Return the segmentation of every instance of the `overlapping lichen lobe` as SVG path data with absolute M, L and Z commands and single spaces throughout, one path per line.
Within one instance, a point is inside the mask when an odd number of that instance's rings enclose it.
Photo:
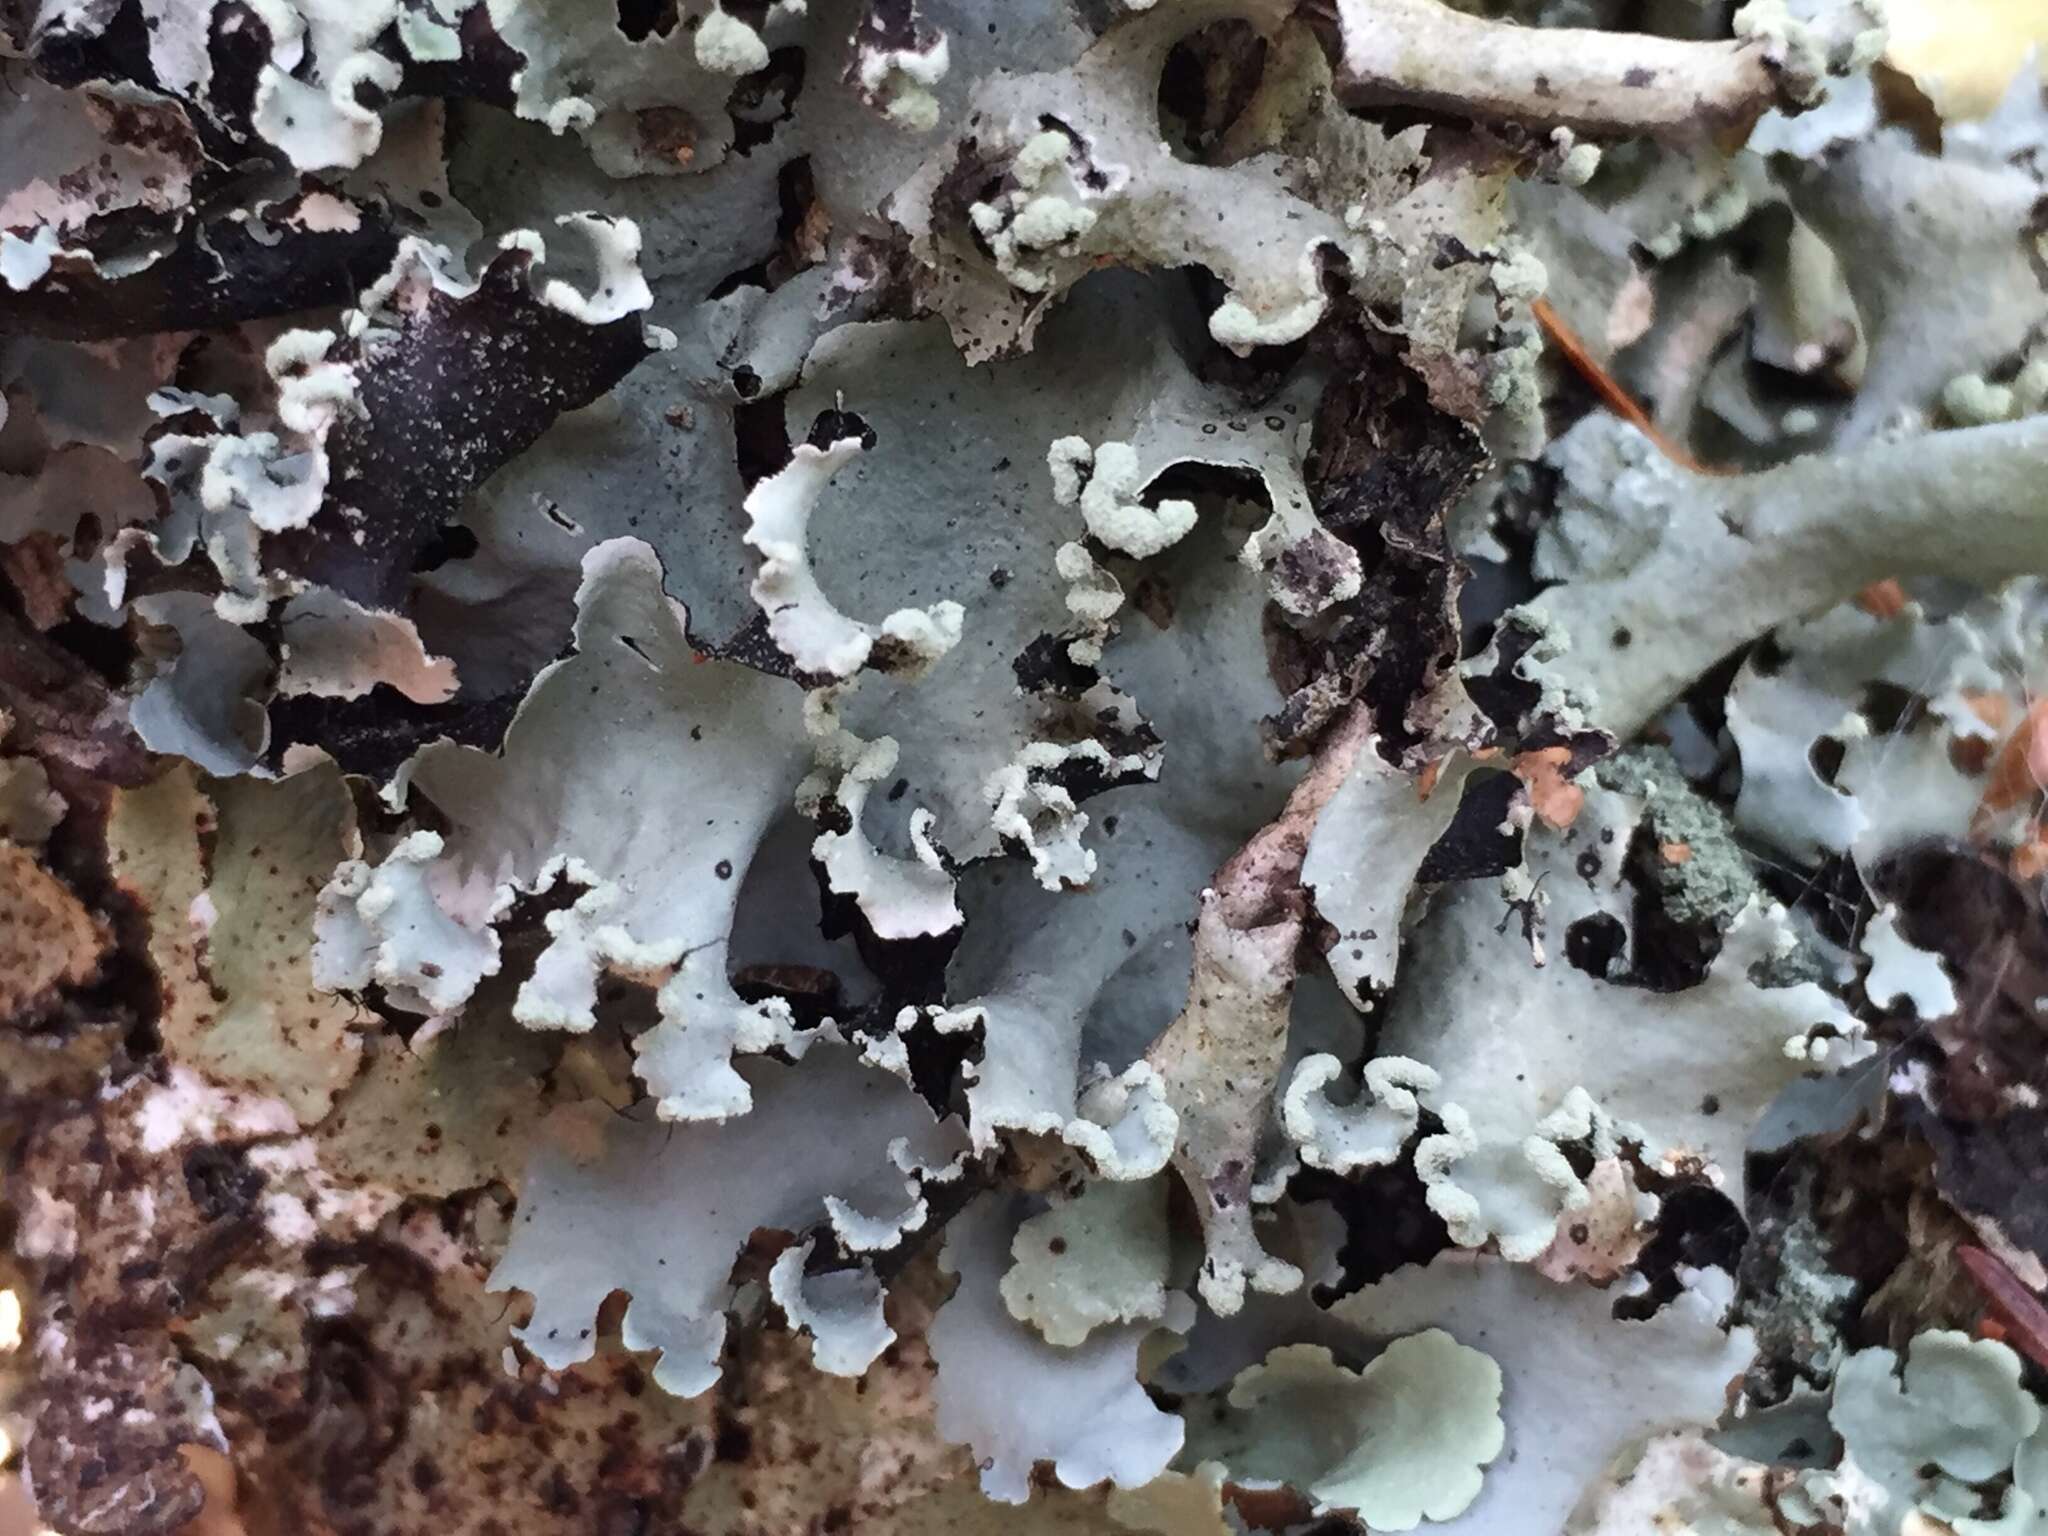
M 538 438 L 560 413 L 587 405 L 612 387 L 651 350 L 636 313 L 590 325 L 536 296 L 528 286 L 533 250 L 515 246 L 499 251 L 470 294 L 449 294 L 424 270 L 407 273 L 396 294 L 398 329 L 372 330 L 362 342 L 346 342 L 337 356 L 352 367 L 357 406 L 341 413 L 325 444 L 331 463 L 329 494 L 312 524 L 265 540 L 266 558 L 368 606 L 402 606 L 417 558 L 444 526 L 458 515 L 465 494 Z
M 41 336 L 90 341 L 144 335 L 165 330 L 222 326 L 346 302 L 388 269 L 398 241 L 387 209 L 373 205 L 362 208 L 355 229 L 316 231 L 272 221 L 267 208 L 247 217 L 189 224 L 170 251 L 140 272 L 112 280 L 80 264 L 20 293 L 0 289 L 0 324 Z
M 509 111 L 515 104 L 514 80 L 527 62 L 524 56 L 504 42 L 496 30 L 489 4 L 474 4 L 463 8 L 452 24 L 458 38 L 459 54 L 453 59 L 415 59 L 396 37 L 396 23 L 378 41 L 378 52 L 402 61 L 404 72 L 397 94 L 408 96 L 437 97 L 449 102 L 472 101 Z
M 283 1529 L 412 1533 L 463 1530 L 502 1536 L 524 1531 L 651 1530 L 758 1531 L 780 1536 L 801 1530 L 859 1528 L 891 1498 L 911 1497 L 921 1466 L 914 1451 L 880 1453 L 876 1445 L 922 1411 L 913 1400 L 896 1400 L 899 1368 L 922 1347 L 908 1342 L 886 1350 L 880 1370 L 858 1389 L 814 1380 L 787 1336 L 751 1317 L 734 1330 L 729 1376 L 708 1430 L 697 1410 L 654 1404 L 639 1362 L 616 1375 L 603 1362 L 621 1358 L 614 1317 L 599 1319 L 600 1361 L 549 1377 L 503 1352 L 505 1316 L 463 1280 L 445 1278 L 412 1250 L 396 1258 L 377 1242 L 315 1242 L 302 1253 L 262 1253 L 260 1262 L 319 1276 L 349 1275 L 358 1292 L 348 1317 L 308 1321 L 296 1296 L 277 1305 L 305 1362 L 265 1374 L 243 1358 L 209 1364 L 237 1441 L 261 1470 Z M 1333 419 L 1317 421 L 1316 507 L 1335 534 L 1310 536 L 1277 553 L 1278 600 L 1267 613 L 1268 634 L 1285 654 L 1286 681 L 1303 691 L 1289 702 L 1279 735 L 1287 748 L 1301 753 L 1328 743 L 1333 720 L 1356 725 L 1367 712 L 1344 713 L 1362 697 L 1379 727 L 1393 734 L 1393 752 L 1434 771 L 1447 744 L 1410 715 L 1436 684 L 1449 683 L 1456 654 L 1455 602 L 1458 570 L 1442 526 L 1442 512 L 1468 485 L 1476 442 L 1466 423 L 1485 414 L 1486 358 L 1482 351 L 1449 351 L 1417 345 L 1406 357 L 1375 354 L 1369 389 L 1346 379 L 1326 402 Z M 250 1276 L 258 1261 L 235 1246 L 250 1241 L 250 1210 L 264 1189 L 229 1147 L 184 1164 L 191 1200 L 211 1234 L 181 1245 L 189 1278 L 170 1283 L 176 1293 L 207 1292 L 209 1278 Z M 421 718 L 373 692 L 357 714 L 308 706 L 290 730 L 285 705 L 273 707 L 274 742 L 316 741 L 344 757 L 344 767 L 385 777 L 426 735 L 455 729 L 450 715 Z M 1421 866 L 1422 883 L 1498 873 L 1521 858 L 1520 831 L 1504 849 L 1499 831 L 1524 809 L 1502 801 L 1519 793 L 1510 774 L 1496 773 L 1476 779 L 1451 830 Z M 1298 874 L 1306 828 L 1284 825 L 1248 865 L 1244 921 L 1299 920 L 1303 905 Z M 1553 824 L 1569 821 L 1568 779 L 1587 760 L 1590 731 L 1566 740 L 1530 733 L 1508 747 L 1546 796 Z M 1182 614 L 1174 614 L 1174 593 L 1148 577 L 1132 588 L 1132 604 L 1156 629 L 1131 622 L 1121 638 L 1153 641 L 1175 624 L 1183 637 L 1211 626 L 1191 583 Z M 1371 1216 L 1403 1211 L 1421 1231 L 1399 1258 L 1425 1258 L 1446 1240 L 1432 1211 L 1425 1220 L 1412 1170 L 1403 1166 L 1372 1187 Z M 1429 154 L 1412 157 L 1433 179 L 1467 175 L 1474 160 L 1515 135 L 1474 132 L 1444 122 L 1431 132 Z M 406 89 L 472 90 L 455 79 L 491 44 L 503 47 L 488 26 L 489 7 L 475 4 L 462 14 L 463 61 L 407 69 Z M 463 393 L 461 369 L 425 365 L 402 379 L 403 387 L 372 390 L 373 415 L 403 415 L 414 395 L 439 397 Z M 1463 280 L 1474 275 L 1488 237 L 1460 220 L 1466 241 L 1436 238 L 1401 254 Z M 941 190 L 940 238 L 953 239 L 967 203 L 988 196 L 988 186 L 967 184 L 966 178 L 1000 168 L 979 165 L 971 137 L 952 165 L 962 183 Z M 1016 675 L 1033 690 L 1084 693 L 1094 674 L 1034 653 Z M 437 1138 L 441 1111 L 415 1125 L 398 1112 L 387 1116 L 376 1133 L 400 1159 Z M 831 1011 L 830 989 L 785 977 L 734 979 L 744 992 L 806 1001 L 811 1012 Z M 722 1471 L 743 1482 L 733 1502 L 753 1519 L 728 1521 L 686 1507 Z M 882 42 L 904 45 L 915 37 L 914 6 L 900 1 L 873 7 L 868 20 Z M 849 1404 L 864 1393 L 867 1404 L 882 1398 L 890 1412 L 804 1420 L 795 1397 Z M 1206 1186 L 1241 1207 L 1248 1182 L 1245 1160 L 1223 1158 Z M 1269 1494 L 1240 1498 L 1240 1514 L 1255 1510 L 1276 1521 L 1305 1517 L 1300 1501 Z M 919 1001 L 943 1002 L 944 955 L 919 954 Z M 474 423 L 462 419 L 450 435 L 461 440 L 445 467 L 474 471 L 481 464 Z M 405 585 L 416 572 L 396 544 L 372 551 L 383 579 Z M 416 468 L 416 443 L 404 442 L 390 454 L 365 452 L 362 461 L 378 473 Z M 1644 95 L 1667 92 L 1662 70 L 1632 65 L 1621 74 L 1620 87 Z M 1088 777 L 1094 770 L 1076 760 L 1051 775 L 1053 784 L 1078 794 L 1104 785 Z M 927 1459 L 971 1492 L 972 1470 L 962 1452 L 940 1449 Z M 828 254 L 825 232 L 806 216 L 796 240 L 808 261 Z M 255 67 L 245 62 L 218 81 L 223 100 L 247 94 Z M 137 1287 L 161 1283 L 157 1258 L 136 1256 L 124 1276 Z M 721 652 L 767 670 L 774 659 L 772 638 L 756 634 L 757 649 Z M 1184 763 L 1202 756 L 1209 742 L 1176 729 L 1171 747 Z M 651 122 L 674 142 L 655 144 L 672 156 L 688 147 L 674 121 L 662 117 Z M 822 813 L 820 827 L 843 835 L 859 815 L 842 809 Z M 229 5 L 245 37 L 271 42 L 250 13 Z M 1040 1471 L 1036 1513 L 1017 1517 L 1030 1523 L 1059 1492 Z M 1315 342 L 1355 343 L 1344 325 L 1327 325 Z M 741 395 L 762 377 L 743 364 L 730 375 Z M 751 279 L 713 301 L 754 302 Z M 731 8 L 753 27 L 765 5 L 744 2 Z M 951 1102 L 952 1094 L 929 1091 L 925 1064 L 912 1061 L 932 1103 Z M 415 800 L 410 812 L 421 826 L 437 826 L 430 808 Z M 1373 312 L 1387 326 L 1403 322 L 1398 305 L 1385 305 Z M 1343 585 L 1357 581 L 1362 562 L 1366 589 L 1353 599 L 1338 596 Z M 511 70 L 487 84 L 509 105 Z M 860 1457 L 860 1473 L 842 1480 L 838 1476 L 839 1459 Z M 1515 695 L 1504 677 L 1496 680 L 1518 712 L 1536 700 Z M 1560 95 L 1560 87 L 1539 73 L 1536 95 L 1548 99 Z M 1369 559 L 1346 567 L 1340 536 Z M 1213 676 L 1179 680 L 1197 687 L 1224 684 L 1220 665 Z M 148 914 L 166 926 L 185 922 L 182 910 Z M 1061 723 L 1079 739 L 1098 739 L 1075 718 Z M 1277 1011 L 1261 1025 L 1277 1037 L 1287 1026 Z M 1012 1189 L 1029 1189 L 1029 1181 L 1006 1169 L 1002 1181 Z M 733 873 L 736 852 L 713 865 L 722 880 Z M 725 407 L 706 398 L 694 406 L 711 419 Z M 940 272 L 932 284 L 962 285 L 958 272 Z M 324 1128 L 338 1133 L 349 1112 L 344 1106 Z M 961 1035 L 958 1050 L 981 1047 L 983 1037 Z M 743 421 L 768 419 L 763 407 L 739 412 Z M 1113 814 L 1098 824 L 1104 839 L 1116 832 Z M 778 452 L 787 442 L 778 420 L 772 436 Z M 1062 638 L 1047 637 L 1042 648 L 1063 653 Z M 1539 846 L 1546 829 L 1528 828 L 1532 848 Z M 1205 1050 L 1218 1030 L 1202 1020 Z M 169 1326 L 188 1331 L 196 1318 L 180 1317 Z M 1705 100 L 1693 99 L 1692 114 L 1705 117 Z M 1321 612 L 1304 625 L 1296 608 Z M 951 1081 L 961 1064 L 954 1060 L 941 1075 Z M 1124 943 L 1135 951 L 1140 940 L 1126 929 Z M 1274 349 L 1254 361 L 1264 365 L 1284 349 Z M 1639 946 L 1651 932 L 1640 924 L 1635 931 Z M 1349 420 L 1335 420 L 1340 405 L 1354 413 Z M 808 213 L 827 206 L 805 196 Z M 1186 1207 L 1176 1206 L 1176 1219 L 1188 1226 Z M 1325 273 L 1330 288 L 1342 286 L 1338 274 Z M 909 793 L 908 777 L 888 797 Z M 399 48 L 388 39 L 376 46 L 392 54 Z M 1104 252 L 1097 263 L 1126 259 Z M 998 692 L 1010 682 L 997 669 Z M 965 36 L 955 41 L 966 64 Z M 635 6 L 636 16 L 661 7 Z M 936 1211 L 935 1227 L 952 1213 Z M 1255 654 L 1245 670 L 1259 671 Z M 276 298 L 265 285 L 263 303 Z

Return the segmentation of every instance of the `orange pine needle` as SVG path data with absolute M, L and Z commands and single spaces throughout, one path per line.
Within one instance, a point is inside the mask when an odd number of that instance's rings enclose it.
M 1962 1267 L 1980 1291 L 1989 1305 L 1988 1321 L 2000 1330 L 1997 1336 L 2044 1367 L 2048 1367 L 2048 1309 L 2005 1263 L 1974 1244 L 1958 1244 L 1954 1251 Z
M 1671 461 L 1692 472 L 1702 474 L 1719 473 L 1701 464 L 1687 450 L 1663 433 L 1627 391 L 1596 359 L 1575 332 L 1561 318 L 1547 300 L 1539 297 L 1531 301 L 1531 312 L 1553 346 L 1587 383 L 1606 408 L 1638 429 Z
M 1560 745 L 1521 753 L 1513 760 L 1512 771 L 1523 781 L 1535 812 L 1546 824 L 1557 829 L 1569 827 L 1583 807 L 1585 791 L 1565 777 L 1564 770 L 1570 759 L 1570 748 Z
M 2006 739 L 1993 759 L 1979 806 L 1980 813 L 1998 813 L 2038 798 L 2048 782 L 2048 697 L 2034 703 L 2015 731 Z
M 1906 595 L 1898 582 L 1889 578 L 1867 585 L 1856 595 L 1855 604 L 1865 612 L 1883 620 L 1895 619 L 1902 613 L 1907 603 Z
M 2022 881 L 2032 881 L 2048 873 L 2048 834 L 2044 834 L 2041 824 L 2037 821 L 2029 829 L 2028 833 L 2012 854 L 2009 867 L 2014 877 Z
M 2001 693 L 1981 690 L 1962 690 L 1961 698 L 1976 717 L 1995 732 L 2004 733 L 2012 723 L 2012 710 L 2007 696 Z

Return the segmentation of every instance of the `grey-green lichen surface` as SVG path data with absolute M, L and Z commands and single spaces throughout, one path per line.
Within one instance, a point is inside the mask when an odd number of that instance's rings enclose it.
M 2032 63 L 1974 120 L 1891 61 L 1879 0 L 0 0 L 0 1536 L 790 1536 L 802 1532 L 1440 1532 L 1454 1536 L 2031 1536 L 2048 1530 L 2048 832 L 2048 110 Z

